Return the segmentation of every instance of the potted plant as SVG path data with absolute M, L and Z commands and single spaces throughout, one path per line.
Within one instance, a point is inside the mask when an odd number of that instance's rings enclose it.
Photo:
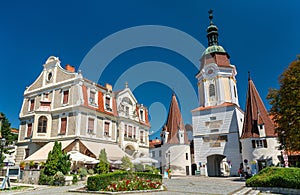
M 26 165 L 27 164 L 23 161 L 19 163 L 21 164 L 19 165 L 21 170 L 24 170 Z
M 30 161 L 29 164 L 29 168 L 32 169 L 33 169 L 35 164 L 34 161 Z

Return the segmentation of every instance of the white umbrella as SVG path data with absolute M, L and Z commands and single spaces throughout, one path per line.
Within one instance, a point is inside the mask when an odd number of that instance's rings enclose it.
M 158 163 L 158 161 L 152 158 L 148 157 L 139 157 L 133 160 L 132 161 L 133 164 L 147 164 Z
M 96 159 L 83 154 L 77 151 L 71 151 L 66 154 L 70 154 L 70 157 L 72 161 L 81 162 L 88 164 L 95 164 L 99 163 L 99 160 Z
M 117 160 L 117 161 L 112 162 L 112 164 L 118 165 L 122 164 L 122 161 L 121 160 Z

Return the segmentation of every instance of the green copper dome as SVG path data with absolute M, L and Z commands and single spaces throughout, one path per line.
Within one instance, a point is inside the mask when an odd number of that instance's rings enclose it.
M 221 46 L 219 45 L 212 45 L 208 47 L 207 47 L 205 51 L 204 51 L 202 56 L 213 53 L 217 52 L 218 53 L 226 53 L 225 49 Z

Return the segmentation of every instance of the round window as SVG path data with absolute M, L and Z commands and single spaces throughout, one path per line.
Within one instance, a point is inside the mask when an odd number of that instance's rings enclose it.
M 49 72 L 47 76 L 47 81 L 50 81 L 52 78 L 52 72 Z

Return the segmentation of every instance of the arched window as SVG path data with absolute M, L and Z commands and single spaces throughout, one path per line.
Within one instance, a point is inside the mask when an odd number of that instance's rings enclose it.
M 209 87 L 209 97 L 211 97 L 215 96 L 215 85 L 214 84 L 210 84 Z
M 41 116 L 38 120 L 38 128 L 37 132 L 40 133 L 46 133 L 47 127 L 47 117 L 43 116 Z

